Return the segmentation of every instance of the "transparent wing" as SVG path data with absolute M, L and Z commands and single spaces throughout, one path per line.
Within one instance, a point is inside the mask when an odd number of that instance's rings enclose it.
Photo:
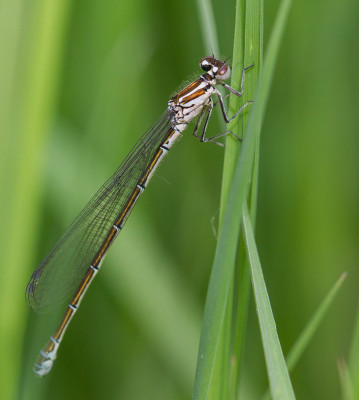
M 90 265 L 112 226 L 128 201 L 142 175 L 151 161 L 160 144 L 172 129 L 171 123 L 173 114 L 167 110 L 153 126 L 141 138 L 116 171 L 97 192 L 34 271 L 27 286 L 26 293 L 27 301 L 31 308 L 38 312 L 43 312 L 49 310 L 50 306 L 63 301 L 68 298 L 80 283 L 86 271 Z

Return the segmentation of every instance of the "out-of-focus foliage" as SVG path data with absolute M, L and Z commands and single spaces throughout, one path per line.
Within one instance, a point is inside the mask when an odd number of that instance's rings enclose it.
M 198 143 L 188 129 L 159 169 L 111 251 L 66 335 L 52 372 L 43 381 L 34 377 L 31 370 L 34 359 L 56 324 L 57 314 L 37 315 L 28 310 L 23 294 L 32 270 L 88 200 L 114 170 L 141 135 L 166 108 L 168 98 L 199 72 L 198 60 L 205 55 L 195 2 L 144 1 L 68 2 L 59 0 L 31 2 L 4 0 L 0 7 L 0 163 L 1 195 L 0 364 L 1 398 L 99 399 L 183 399 L 191 396 L 203 306 L 215 241 L 212 227 L 218 221 L 222 151 L 218 146 Z M 359 10 L 354 1 L 304 1 L 293 3 L 262 131 L 257 222 L 257 244 L 283 351 L 287 352 L 329 289 L 344 270 L 350 272 L 343 289 L 291 377 L 297 398 L 337 399 L 341 390 L 336 361 L 349 355 L 358 304 L 359 228 L 359 200 L 358 45 Z M 254 305 L 250 309 L 242 393 L 245 399 L 258 399 L 268 386 Z M 222 56 L 232 55 L 234 1 L 213 2 Z M 265 41 L 269 33 L 277 4 L 265 2 Z M 217 119 L 212 118 L 210 132 L 218 132 Z M 351 357 L 350 369 L 358 355 Z

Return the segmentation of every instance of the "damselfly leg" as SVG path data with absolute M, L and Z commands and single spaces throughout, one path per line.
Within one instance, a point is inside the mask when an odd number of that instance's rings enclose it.
M 251 100 L 247 101 L 244 105 L 239 108 L 232 117 L 228 117 L 224 103 L 224 99 L 230 95 L 230 94 L 223 95 L 217 88 L 215 93 L 218 97 L 218 101 L 213 104 L 212 98 L 209 98 L 207 104 L 203 105 L 203 108 L 200 114 L 194 129 L 193 136 L 199 138 L 200 142 L 211 142 L 216 144 L 224 148 L 224 144 L 216 140 L 221 137 L 228 135 L 228 134 L 239 141 L 243 140 L 240 138 L 230 130 L 221 133 L 210 137 L 205 136 L 207 129 L 210 117 L 213 109 L 219 102 L 221 109 L 224 121 L 228 123 L 236 117 L 252 102 Z M 241 80 L 241 86 L 240 91 L 238 91 L 223 82 L 220 82 L 222 86 L 223 86 L 233 94 L 238 97 L 241 97 L 243 93 L 244 87 L 245 72 L 254 66 L 254 64 L 242 69 Z M 204 119 L 204 121 L 200 136 L 198 133 L 201 124 Z

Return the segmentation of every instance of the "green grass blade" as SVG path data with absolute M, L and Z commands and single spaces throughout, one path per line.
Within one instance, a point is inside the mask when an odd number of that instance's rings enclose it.
M 359 308 L 358 306 L 357 311 L 355 326 L 350 349 L 349 358 L 349 368 L 353 383 L 353 390 L 356 398 L 359 398 Z
M 255 299 L 262 339 L 271 393 L 274 400 L 280 399 L 287 400 L 295 398 L 289 375 L 280 344 L 272 311 L 262 272 L 259 258 L 256 246 L 248 209 L 246 208 L 243 213 L 243 223 L 247 246 L 248 254 L 250 261 L 252 277 L 253 290 Z
M 348 274 L 343 273 L 339 278 L 322 302 L 315 313 L 310 320 L 305 328 L 296 341 L 292 348 L 289 352 L 286 358 L 286 362 L 288 370 L 291 371 L 294 369 L 305 350 L 308 346 L 312 338 L 320 325 L 330 306 L 333 302 L 338 292 L 346 278 Z M 263 399 L 270 399 L 270 395 L 268 391 L 264 396 Z
M 356 398 L 354 395 L 352 383 L 348 367 L 344 359 L 339 359 L 338 362 L 338 368 L 341 386 L 342 394 L 342 400 L 353 400 Z
M 248 125 L 247 132 L 243 145 L 241 156 L 237 162 L 234 174 L 233 184 L 229 196 L 223 219 L 223 223 L 219 231 L 218 239 L 207 296 L 199 348 L 194 389 L 194 399 L 206 399 L 208 396 L 220 334 L 224 318 L 231 279 L 233 275 L 233 268 L 238 243 L 239 231 L 242 209 L 247 192 L 249 179 L 252 169 L 257 139 L 256 133 L 261 128 L 261 120 L 267 100 L 275 63 L 288 14 L 291 0 L 284 0 L 281 4 L 268 48 L 268 55 L 265 62 L 262 77 Z
M 255 91 L 258 86 L 259 75 L 262 67 L 263 37 L 263 14 L 262 9 L 263 5 L 262 1 L 252 1 L 238 0 L 236 7 L 236 18 L 234 39 L 233 54 L 231 87 L 236 88 L 240 88 L 242 69 L 254 63 L 254 68 L 247 72 L 245 76 L 245 95 L 240 98 L 236 96 L 230 96 L 229 107 L 229 115 L 233 115 L 246 101 L 254 99 Z M 240 148 L 240 144 L 232 136 L 228 135 L 226 139 L 226 148 L 222 181 L 221 206 L 221 219 L 223 218 L 224 206 L 227 202 L 235 168 Z M 249 112 L 244 112 L 242 118 L 236 118 L 229 124 L 228 128 L 239 137 L 243 138 L 248 122 Z
M 296 341 L 293 347 L 288 354 L 286 358 L 288 368 L 291 372 L 298 362 L 301 356 L 305 350 L 319 326 L 336 296 L 345 279 L 347 275 L 346 273 L 343 273 L 320 305 L 318 309 L 313 316 L 302 333 L 301 334 Z
M 228 398 L 229 382 L 229 364 L 231 332 L 231 305 L 229 304 L 225 320 L 221 330 L 216 357 L 214 361 L 213 374 L 211 382 L 211 386 L 209 391 L 208 398 L 211 399 Z M 212 6 L 210 1 L 206 0 L 198 0 L 197 3 L 203 40 L 205 45 L 206 53 L 218 55 L 220 54 L 218 39 Z M 222 128 L 224 131 L 224 123 L 221 114 L 217 113 Z
M 251 172 L 254 154 L 255 137 L 252 135 L 254 139 L 244 141 L 242 156 L 237 166 L 233 186 L 230 194 L 227 208 L 224 217 L 222 226 L 219 232 L 218 239 L 207 296 L 198 355 L 194 392 L 194 399 L 206 399 L 208 395 L 218 343 L 220 330 L 223 322 L 227 301 L 230 283 L 232 278 L 239 233 L 239 226 L 241 218 L 241 210 L 247 191 L 247 184 Z M 249 139 L 250 135 L 246 136 Z
M 218 346 L 218 351 L 214 361 L 213 372 L 210 389 L 207 397 L 214 400 L 226 396 L 226 392 L 228 372 L 228 362 L 229 346 L 228 335 L 225 334 L 228 328 L 228 321 L 226 320 L 221 330 Z M 220 53 L 217 33 L 212 5 L 209 0 L 197 0 L 197 7 L 205 50 L 208 55 L 212 54 L 219 55 Z M 221 115 L 217 112 L 217 116 L 221 127 L 223 127 L 224 123 Z
M 197 0 L 198 15 L 199 15 L 201 29 L 202 31 L 202 36 L 207 54 L 208 55 L 213 53 L 218 56 L 220 54 L 219 50 L 218 37 L 216 30 L 216 28 L 213 10 L 211 4 L 210 0 Z
M 263 1 L 247 1 L 237 0 L 235 34 L 233 53 L 233 70 L 231 86 L 236 88 L 240 87 L 242 68 L 253 64 L 256 66 L 246 73 L 244 86 L 245 94 L 240 98 L 233 95 L 230 99 L 230 116 L 249 99 L 253 99 L 258 85 L 260 71 L 262 67 L 263 51 Z M 233 307 L 227 311 L 228 318 L 232 320 L 230 366 L 230 398 L 238 398 L 239 381 L 244 341 L 246 329 L 250 288 L 250 280 L 249 265 L 246 255 L 243 234 L 240 239 L 240 250 L 238 254 L 234 278 L 233 293 L 229 293 L 233 301 Z M 240 146 L 238 142 L 231 137 L 227 137 L 226 144 L 226 150 L 223 173 L 221 204 L 225 204 L 227 198 L 234 169 Z M 249 199 L 253 225 L 256 212 L 257 184 L 259 157 L 259 140 L 257 140 L 249 193 Z M 243 137 L 248 123 L 249 112 L 244 112 L 241 117 L 232 121 L 229 128 L 239 137 Z M 260 132 L 259 130 L 254 134 L 259 138 Z

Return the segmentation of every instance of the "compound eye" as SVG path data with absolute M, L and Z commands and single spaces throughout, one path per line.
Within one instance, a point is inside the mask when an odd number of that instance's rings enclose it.
M 201 62 L 201 68 L 205 71 L 207 72 L 211 70 L 212 67 L 211 64 L 207 63 L 209 62 L 205 60 L 206 61 Z
M 230 68 L 225 64 L 221 66 L 217 73 L 217 77 L 222 80 L 225 80 L 229 78 L 230 74 Z

